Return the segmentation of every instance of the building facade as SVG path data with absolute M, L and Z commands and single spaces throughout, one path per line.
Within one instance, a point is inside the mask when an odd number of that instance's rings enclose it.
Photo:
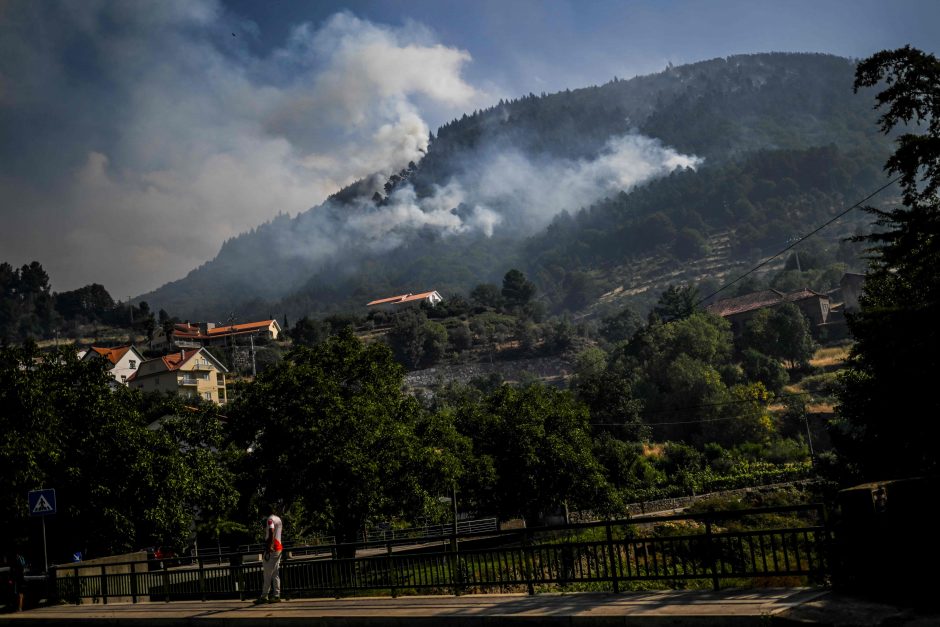
M 197 398 L 222 405 L 227 403 L 226 377 L 227 369 L 205 347 L 175 352 L 159 358 L 147 360 L 142 363 L 135 374 L 128 382 L 128 386 L 147 392 L 171 392 L 186 398 Z

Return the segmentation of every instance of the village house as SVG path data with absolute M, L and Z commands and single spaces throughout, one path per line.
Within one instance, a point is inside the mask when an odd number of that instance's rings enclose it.
M 110 348 L 102 347 L 92 347 L 80 353 L 79 358 L 83 361 L 104 360 L 106 368 L 116 384 L 127 385 L 127 381 L 131 378 L 145 359 L 141 353 L 132 345 Z
M 391 311 L 410 306 L 418 306 L 422 303 L 426 303 L 432 307 L 440 303 L 443 299 L 437 291 L 430 291 L 416 294 L 411 293 L 375 300 L 367 303 L 367 307 L 378 310 Z
M 128 386 L 148 392 L 171 392 L 187 398 L 201 398 L 221 405 L 227 402 L 226 382 L 225 375 L 228 369 L 205 348 L 198 348 L 190 350 L 182 350 L 154 359 L 144 361 L 133 376 L 128 379 Z
M 705 307 L 706 311 L 725 318 L 730 322 L 735 335 L 740 335 L 744 330 L 747 323 L 761 309 L 775 307 L 787 302 L 795 304 L 809 320 L 812 329 L 816 329 L 827 322 L 830 309 L 829 297 L 804 287 L 804 289 L 786 293 L 773 289 L 763 290 L 732 298 L 720 300 Z
M 188 322 L 175 324 L 168 341 L 163 329 L 157 329 L 150 344 L 153 350 L 191 349 L 200 347 L 219 346 L 227 346 L 233 342 L 238 343 L 251 337 L 269 340 L 278 340 L 281 333 L 281 328 L 275 319 L 254 322 L 224 325 L 206 322 L 192 324 Z

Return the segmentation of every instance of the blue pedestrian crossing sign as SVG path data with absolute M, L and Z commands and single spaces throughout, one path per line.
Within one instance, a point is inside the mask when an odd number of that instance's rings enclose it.
M 56 513 L 56 501 L 54 489 L 43 489 L 28 492 L 28 503 L 30 516 L 44 516 Z

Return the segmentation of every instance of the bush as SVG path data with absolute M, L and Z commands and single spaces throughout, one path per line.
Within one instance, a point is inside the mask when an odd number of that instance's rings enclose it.
M 748 379 L 753 382 L 762 382 L 769 390 L 778 394 L 789 381 L 787 371 L 779 361 L 752 348 L 747 348 L 742 355 L 742 367 Z

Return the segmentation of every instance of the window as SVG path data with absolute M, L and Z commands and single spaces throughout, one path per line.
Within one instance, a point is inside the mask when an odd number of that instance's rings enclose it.
M 134 369 L 136 368 L 136 360 L 129 360 L 129 368 Z
M 122 383 L 126 383 L 127 381 L 127 376 L 125 375 L 121 375 L 121 379 Z
M 211 392 L 203 392 L 203 396 L 205 400 L 211 401 L 212 400 L 212 396 Z

